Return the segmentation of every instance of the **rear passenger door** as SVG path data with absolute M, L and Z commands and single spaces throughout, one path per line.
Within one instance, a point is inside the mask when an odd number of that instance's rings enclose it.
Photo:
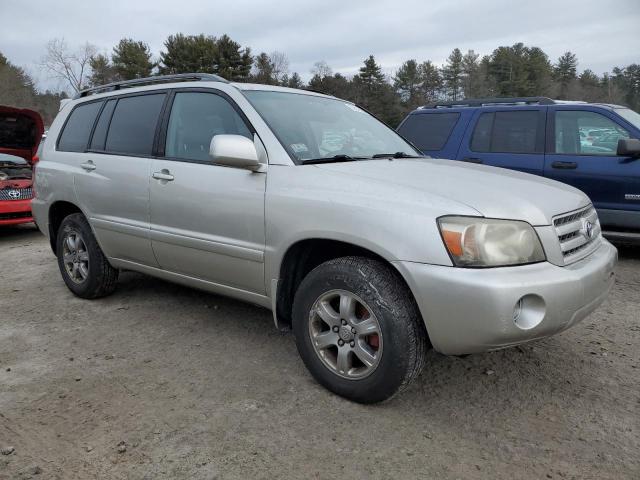
M 149 232 L 149 175 L 156 131 L 167 92 L 154 91 L 143 94 L 133 94 L 106 100 L 101 107 L 99 116 L 94 128 L 91 140 L 79 163 L 75 183 L 78 198 L 89 217 L 102 248 L 108 256 L 149 266 L 158 266 L 151 247 Z
M 522 107 L 517 109 L 496 107 L 477 109 L 463 140 L 457 159 L 464 161 L 512 169 L 539 175 L 543 175 L 544 159 L 545 125 L 546 107 Z
M 265 245 L 264 204 L 266 174 L 212 164 L 209 155 L 210 140 L 217 134 L 242 135 L 254 140 L 254 132 L 248 121 L 231 100 L 221 92 L 211 89 L 182 89 L 174 92 L 162 129 L 164 139 L 160 147 L 164 152 L 164 157 L 152 161 L 150 192 L 150 211 L 152 246 L 161 267 L 168 271 L 253 293 L 264 294 L 264 249 Z

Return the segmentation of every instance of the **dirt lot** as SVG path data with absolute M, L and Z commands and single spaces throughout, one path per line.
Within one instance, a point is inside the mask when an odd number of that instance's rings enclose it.
M 74 298 L 64 285 L 46 240 L 30 227 L 0 230 L 0 448 L 14 447 L 0 455 L 0 478 L 108 479 L 317 478 L 640 478 L 640 248 L 621 248 L 617 283 L 608 301 L 583 323 L 557 337 L 524 347 L 463 358 L 449 358 L 431 352 L 426 370 L 409 391 L 378 407 L 356 405 L 331 394 L 312 381 L 298 357 L 292 336 L 275 331 L 269 311 L 131 273 L 122 274 L 117 292 L 109 298 L 90 302 Z

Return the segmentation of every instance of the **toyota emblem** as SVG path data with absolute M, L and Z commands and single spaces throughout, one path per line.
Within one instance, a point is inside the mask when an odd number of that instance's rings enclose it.
M 9 198 L 13 199 L 14 200 L 18 199 L 22 196 L 21 195 L 20 191 L 16 190 L 10 190 L 8 193 Z
M 586 220 L 584 228 L 585 232 L 585 236 L 590 239 L 593 235 L 593 228 L 594 226 L 592 222 Z

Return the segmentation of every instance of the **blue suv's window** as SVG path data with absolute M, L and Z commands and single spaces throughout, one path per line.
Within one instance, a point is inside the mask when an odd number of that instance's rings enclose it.
M 537 142 L 540 125 L 538 110 L 521 110 L 517 111 L 484 112 L 480 115 L 472 136 L 471 145 L 471 150 L 478 152 L 507 153 L 537 153 Z
M 607 117 L 598 113 L 586 111 L 557 111 L 555 115 L 555 153 L 559 154 L 582 155 L 603 155 L 607 156 L 616 155 L 618 140 L 622 138 L 629 138 L 629 132 Z
M 410 141 L 421 150 L 439 150 L 443 148 L 447 141 L 460 116 L 460 113 L 430 113 L 428 114 L 420 114 L 410 115 L 403 124 L 399 127 L 398 132 Z

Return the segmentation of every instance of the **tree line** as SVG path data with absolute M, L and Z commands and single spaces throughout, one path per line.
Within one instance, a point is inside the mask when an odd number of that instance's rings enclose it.
M 470 49 L 465 53 L 456 47 L 441 66 L 429 60 L 408 59 L 391 75 L 386 75 L 372 54 L 365 59 L 357 74 L 349 76 L 334 72 L 326 62 L 320 60 L 312 67 L 310 80 L 305 84 L 297 72 L 290 73 L 288 58 L 281 52 L 253 54 L 250 48 L 243 46 L 227 36 L 177 34 L 168 36 L 158 57 L 154 57 L 146 42 L 125 37 L 109 52 L 100 53 L 96 47 L 88 43 L 76 49 L 69 48 L 63 39 L 54 39 L 48 43 L 40 64 L 51 76 L 63 80 L 73 92 L 107 83 L 156 75 L 193 72 L 212 73 L 234 82 L 251 82 L 315 90 L 353 101 L 373 113 L 394 128 L 409 111 L 421 105 L 447 100 L 456 101 L 466 98 L 544 96 L 561 99 L 622 104 L 640 111 L 640 64 L 614 68 L 600 76 L 589 69 L 579 70 L 576 54 L 567 51 L 553 63 L 542 49 L 520 43 L 510 46 L 502 46 L 483 56 Z M 55 115 L 55 103 L 66 96 L 65 92 L 38 92 L 30 77 L 0 54 L 0 104 L 17 104 L 34 107 L 42 111 L 47 122 Z

